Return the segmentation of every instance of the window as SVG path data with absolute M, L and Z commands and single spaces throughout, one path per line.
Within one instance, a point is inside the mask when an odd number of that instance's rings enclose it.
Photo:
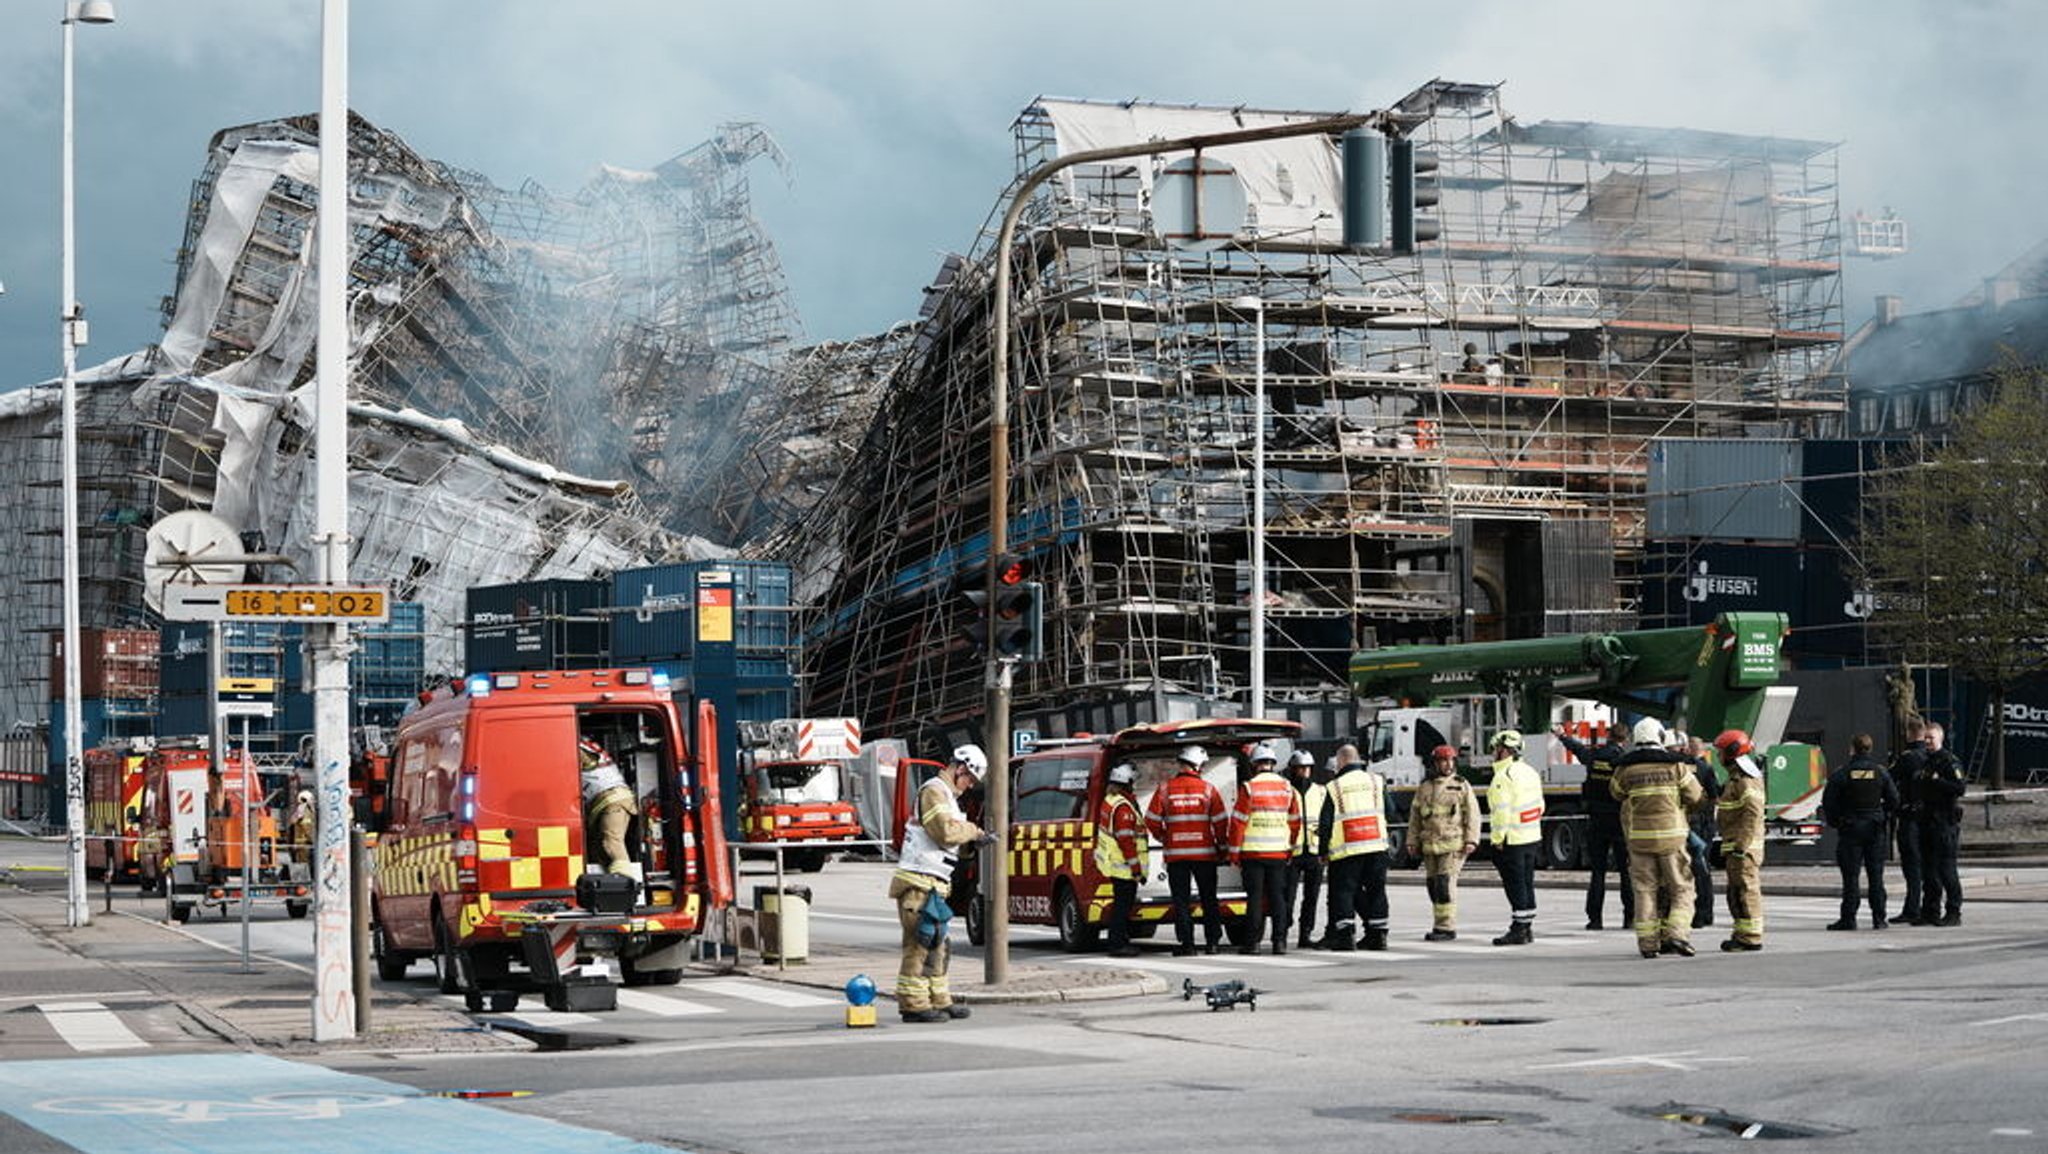
M 1016 765 L 1015 800 L 1012 817 L 1015 822 L 1069 820 L 1081 818 L 1086 806 L 1092 759 L 1085 758 L 1051 758 L 1021 762 Z
M 1426 720 L 1418 719 L 1417 724 L 1415 747 L 1417 754 L 1427 762 L 1433 750 L 1439 746 L 1452 744 L 1440 731 Z

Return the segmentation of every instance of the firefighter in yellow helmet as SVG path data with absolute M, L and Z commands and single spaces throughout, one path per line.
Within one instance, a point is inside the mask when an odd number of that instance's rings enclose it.
M 1718 831 L 1721 839 L 1727 879 L 1726 888 L 1733 928 L 1731 936 L 1720 945 L 1724 952 L 1755 951 L 1763 949 L 1763 907 L 1760 872 L 1764 859 L 1765 786 L 1749 735 L 1741 729 L 1728 729 L 1713 740 L 1728 779 L 1716 804 Z
M 1488 789 L 1488 811 L 1495 862 L 1511 908 L 1511 925 L 1505 934 L 1492 940 L 1495 946 L 1523 945 L 1533 941 L 1533 924 L 1537 912 L 1534 882 L 1545 804 L 1540 777 L 1522 757 L 1525 744 L 1519 731 L 1503 730 L 1492 737 L 1492 776 Z
M 1689 941 L 1694 895 L 1690 858 L 1687 849 L 1688 811 L 1699 805 L 1704 795 L 1693 766 L 1679 754 L 1665 748 L 1665 730 L 1655 718 L 1642 718 L 1631 731 L 1634 748 L 1618 763 L 1610 788 L 1620 802 L 1622 824 L 1629 848 L 1629 871 L 1636 915 L 1635 930 L 1640 954 L 1646 959 L 1669 953 L 1690 958 L 1695 952 Z
M 1430 773 L 1417 789 L 1411 804 L 1408 843 L 1409 856 L 1423 862 L 1426 888 L 1432 903 L 1433 926 L 1424 936 L 1424 941 L 1448 941 L 1456 938 L 1456 895 L 1458 878 L 1467 857 L 1476 850 L 1481 826 L 1478 800 L 1468 782 L 1456 773 L 1457 748 L 1446 744 L 1437 746 L 1431 753 Z

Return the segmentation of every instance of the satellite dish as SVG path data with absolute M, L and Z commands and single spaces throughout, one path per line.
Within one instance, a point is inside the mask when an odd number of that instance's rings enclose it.
M 247 567 L 244 547 L 238 532 L 223 519 L 198 509 L 173 512 L 154 524 L 146 533 L 144 601 L 151 610 L 162 612 L 164 587 L 169 584 L 210 585 L 242 583 Z

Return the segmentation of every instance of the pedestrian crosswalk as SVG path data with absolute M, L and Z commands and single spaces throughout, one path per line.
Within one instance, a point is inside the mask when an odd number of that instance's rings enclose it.
M 687 1018 L 722 1014 L 750 1006 L 812 1011 L 843 1006 L 844 1000 L 815 990 L 780 983 L 737 977 L 690 977 L 673 986 L 622 988 L 616 991 L 618 1011 L 660 1018 Z M 537 995 L 523 997 L 517 1010 L 484 1015 L 493 1020 L 509 1020 L 539 1028 L 574 1026 L 623 1021 L 613 1014 L 547 1011 Z M 451 1007 L 461 1008 L 464 1000 L 456 995 L 439 999 Z
M 126 1026 L 117 1014 L 98 1001 L 51 1001 L 37 1004 L 36 1009 L 42 1013 L 52 1030 L 74 1050 L 84 1054 L 143 1048 L 150 1045 Z

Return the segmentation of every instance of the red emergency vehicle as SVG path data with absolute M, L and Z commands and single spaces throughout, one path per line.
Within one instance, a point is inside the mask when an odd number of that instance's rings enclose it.
M 124 745 L 109 745 L 84 751 L 87 836 L 84 849 L 87 875 L 95 879 L 108 876 L 117 881 L 141 880 L 141 843 L 144 824 L 143 804 L 145 791 L 144 754 Z
M 1142 813 L 1159 784 L 1178 770 L 1178 751 L 1189 745 L 1202 746 L 1208 758 L 1202 774 L 1221 792 L 1226 810 L 1233 804 L 1241 777 L 1249 776 L 1249 751 L 1260 742 L 1274 743 L 1283 765 L 1300 730 L 1299 722 L 1274 720 L 1212 719 L 1157 723 L 1128 728 L 1112 736 L 1093 736 L 1048 743 L 1010 761 L 1010 829 L 1004 841 L 1009 857 L 1009 917 L 1014 924 L 1056 925 L 1062 945 L 1071 951 L 1092 948 L 1103 926 L 1112 897 L 1110 883 L 1097 869 L 1094 852 L 1095 818 L 1110 767 L 1129 761 L 1136 769 L 1135 798 Z M 1133 937 L 1148 937 L 1173 916 L 1163 854 L 1155 843 L 1148 852 L 1149 876 L 1141 883 L 1132 916 Z M 1219 894 L 1230 939 L 1239 940 L 1246 903 L 1238 870 L 1224 862 L 1219 869 Z M 969 912 L 970 931 L 978 919 Z
M 244 751 L 227 750 L 216 773 L 211 752 L 197 739 L 170 739 L 148 753 L 143 762 L 146 823 L 142 835 L 142 875 L 144 888 L 162 888 L 168 919 L 183 923 L 199 909 L 225 910 L 241 901 L 245 882 L 250 900 L 283 904 L 290 918 L 306 918 L 312 905 L 312 873 L 305 854 L 295 853 L 280 841 L 274 798 Z
M 608 1009 L 614 1005 L 613 965 L 626 985 L 674 983 L 686 965 L 687 942 L 732 895 L 719 810 L 715 717 L 700 704 L 688 739 L 664 678 L 643 669 L 480 673 L 436 692 L 400 723 L 382 808 L 384 823 L 372 855 L 372 947 L 381 979 L 398 981 L 416 959 L 432 959 L 441 991 L 462 994 L 471 1008 L 511 1008 L 522 991 L 540 991 L 552 1009 Z M 587 866 L 598 842 L 585 823 L 577 748 L 586 739 L 604 747 L 632 789 L 638 809 L 626 832 L 630 870 L 600 874 Z

